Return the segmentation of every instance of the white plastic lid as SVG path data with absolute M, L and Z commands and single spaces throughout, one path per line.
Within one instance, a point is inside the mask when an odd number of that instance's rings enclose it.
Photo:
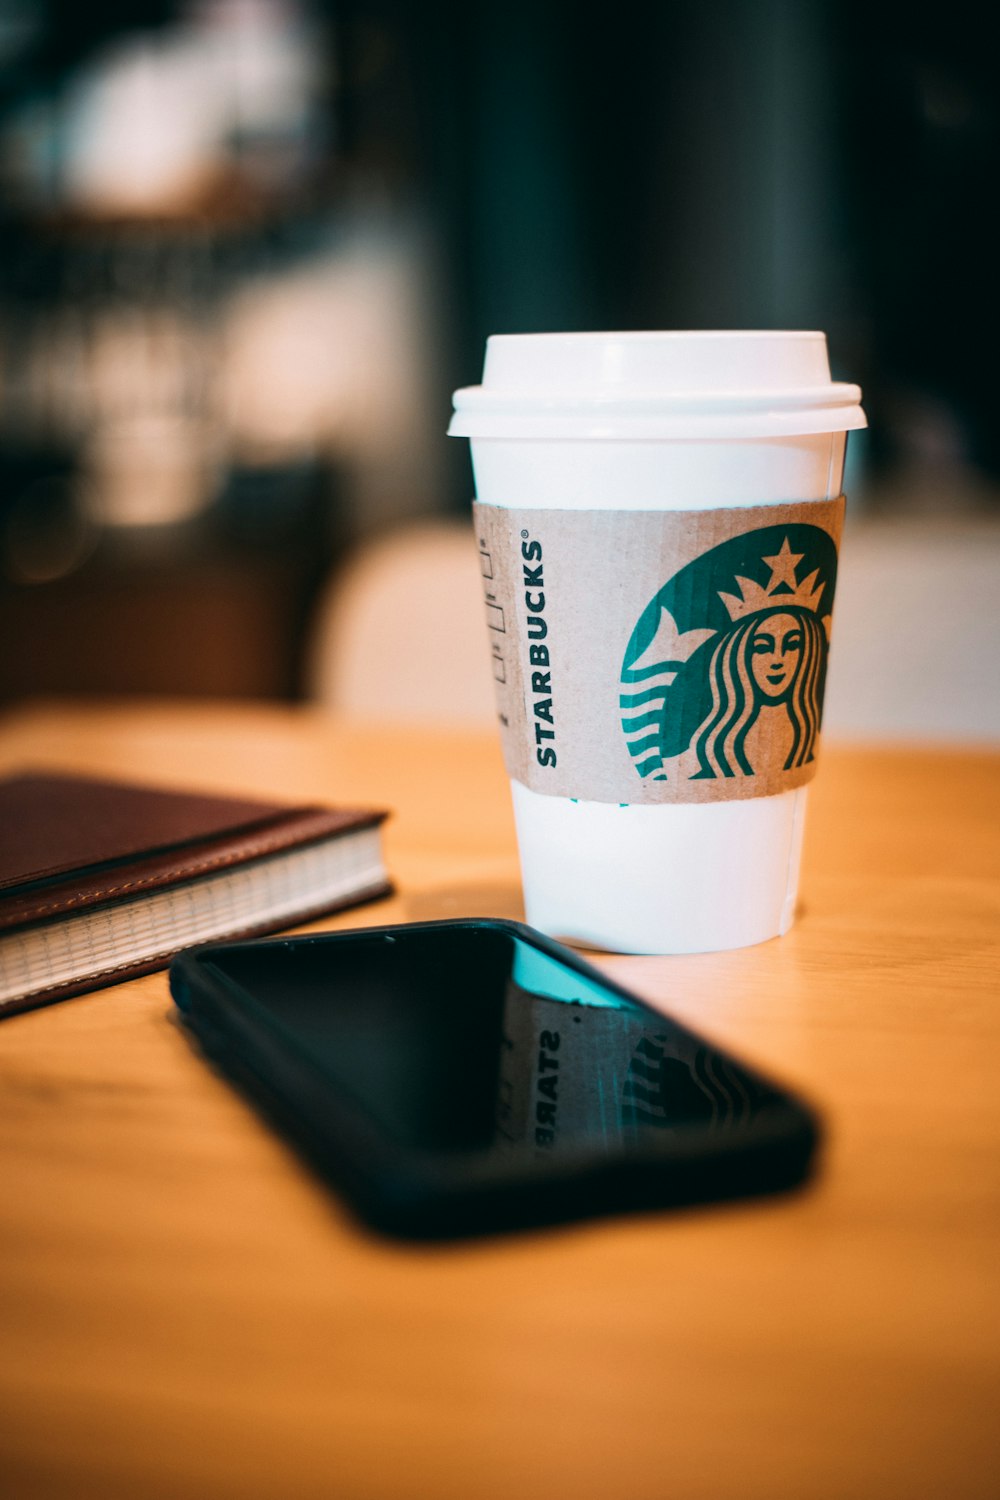
M 786 331 L 674 331 L 660 332 L 501 335 L 488 338 L 482 385 L 456 390 L 449 435 L 480 438 L 631 439 L 777 437 L 845 431 L 866 426 L 859 386 L 831 381 L 825 333 Z

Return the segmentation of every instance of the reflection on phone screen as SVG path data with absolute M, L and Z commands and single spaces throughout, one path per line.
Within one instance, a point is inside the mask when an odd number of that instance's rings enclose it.
M 250 997 L 261 1016 L 392 1138 L 428 1153 L 487 1153 L 543 1172 L 556 1158 L 582 1150 L 618 1156 L 649 1147 L 651 1137 L 682 1137 L 694 1131 L 723 1135 L 740 1132 L 781 1097 L 698 1037 L 505 930 L 472 926 L 355 935 L 349 943 L 304 942 L 229 949 L 211 963 Z

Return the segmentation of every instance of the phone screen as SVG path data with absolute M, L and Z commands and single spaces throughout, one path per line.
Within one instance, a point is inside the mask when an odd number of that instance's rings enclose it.
M 739 1136 L 786 1102 L 782 1094 L 707 1042 L 627 996 L 584 966 L 570 966 L 557 949 L 507 925 L 469 922 L 216 948 L 206 966 L 316 1073 L 321 1074 L 338 1099 L 374 1122 L 385 1138 L 424 1155 L 490 1157 L 525 1174 L 546 1175 L 559 1158 L 645 1153 L 655 1141 Z

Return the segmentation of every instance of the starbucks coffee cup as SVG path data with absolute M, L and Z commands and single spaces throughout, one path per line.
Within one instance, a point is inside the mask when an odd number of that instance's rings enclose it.
M 842 485 L 846 432 L 866 425 L 857 386 L 831 382 L 825 336 L 815 332 L 653 332 L 492 337 L 488 342 L 482 386 L 456 391 L 450 434 L 470 438 L 476 491 L 474 508 L 501 732 L 513 796 L 528 923 L 553 936 L 617 952 L 668 953 L 725 949 L 762 941 L 787 931 L 794 917 L 808 784 L 816 767 L 844 503 Z

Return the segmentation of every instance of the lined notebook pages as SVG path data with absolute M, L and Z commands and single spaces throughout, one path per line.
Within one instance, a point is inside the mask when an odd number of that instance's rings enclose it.
M 270 932 L 385 893 L 389 887 L 381 840 L 382 812 L 373 810 L 288 807 L 79 778 L 25 775 L 0 782 L 0 1012 L 20 1010 L 164 966 L 179 949 L 198 942 Z

